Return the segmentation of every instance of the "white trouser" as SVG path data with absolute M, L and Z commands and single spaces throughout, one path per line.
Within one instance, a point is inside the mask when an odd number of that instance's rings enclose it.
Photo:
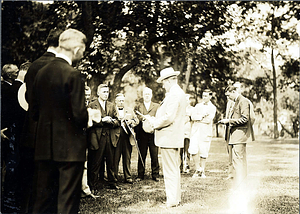
M 162 165 L 164 178 L 166 194 L 167 202 L 166 200 L 167 205 L 176 205 L 181 202 L 181 186 L 180 182 L 181 178 L 180 173 L 180 149 L 165 148 L 161 148 Z

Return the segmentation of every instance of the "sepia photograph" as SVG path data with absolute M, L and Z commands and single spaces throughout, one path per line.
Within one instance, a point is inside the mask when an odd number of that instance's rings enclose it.
M 88 1 L 34 0 L 23 1 L 1 0 L 1 213 L 66 214 L 72 213 L 157 214 L 177 213 L 214 214 L 299 214 L 299 119 L 300 53 L 300 1 L 122 1 L 92 0 Z

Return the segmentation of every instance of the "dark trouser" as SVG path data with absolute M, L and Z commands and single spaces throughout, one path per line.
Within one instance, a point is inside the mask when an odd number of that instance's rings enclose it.
M 2 166 L 3 168 L 5 163 L 5 172 L 1 172 L 6 174 L 3 176 L 4 181 L 2 180 L 3 189 L 3 193 L 1 199 L 1 213 L 10 213 L 14 212 L 19 213 L 20 210 L 18 194 L 19 180 L 19 146 L 17 140 L 16 128 L 15 124 L 8 128 L 8 129 L 5 133 L 9 139 L 1 141 L 1 154 Z
M 132 149 L 132 145 L 130 144 L 129 137 L 121 127 L 119 140 L 117 146 L 114 151 L 114 170 L 116 177 L 118 177 L 119 161 L 120 163 L 121 154 L 122 156 L 124 179 L 125 181 L 129 179 L 131 179 L 131 159 Z
M 138 145 L 142 158 L 144 164 L 146 164 L 146 159 L 148 148 L 150 153 L 151 161 L 152 178 L 158 178 L 159 176 L 159 169 L 158 152 L 158 148 L 154 143 L 154 134 L 142 133 L 139 136 Z M 145 170 L 145 166 L 143 166 L 140 156 L 138 156 L 138 177 L 142 179 L 144 179 Z
M 243 181 L 247 176 L 247 167 L 246 148 L 246 143 L 240 143 L 238 144 L 233 144 L 232 147 L 232 159 L 234 174 L 234 180 L 237 185 L 241 184 Z
M 19 190 L 20 198 L 20 212 L 23 213 L 32 213 L 33 211 L 33 205 L 35 200 L 36 188 L 37 177 L 35 173 L 35 164 L 36 166 L 34 159 L 34 149 L 32 148 L 26 147 L 22 147 L 20 150 L 21 152 L 19 168 L 20 168 L 20 186 Z
M 190 139 L 188 138 L 184 138 L 184 148 L 182 148 L 180 149 L 180 153 L 181 161 L 180 170 L 183 170 L 184 164 L 185 161 L 186 163 L 189 167 L 190 159 L 190 155 L 188 151 L 190 142 Z
M 80 196 L 81 192 L 81 185 L 84 166 L 84 162 L 66 162 L 44 161 L 38 161 L 37 164 L 38 171 L 37 174 L 37 188 L 36 199 L 33 210 L 33 213 L 78 213 L 79 209 Z
M 89 149 L 88 152 L 88 182 L 91 190 L 94 190 L 99 180 L 98 179 L 100 168 L 104 161 L 104 158 L 106 158 L 106 166 L 108 181 L 111 184 L 115 183 L 116 179 L 113 170 L 113 146 L 111 142 L 110 137 L 109 135 L 105 134 L 106 135 L 101 135 L 99 144 L 100 146 L 98 150 L 93 150 Z

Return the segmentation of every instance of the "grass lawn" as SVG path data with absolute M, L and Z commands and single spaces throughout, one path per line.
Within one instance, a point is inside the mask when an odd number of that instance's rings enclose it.
M 118 183 L 122 190 L 111 190 L 104 188 L 99 188 L 97 193 L 100 197 L 96 199 L 88 198 L 81 198 L 80 213 L 179 213 L 187 213 L 230 214 L 235 212 L 232 209 L 232 205 L 241 205 L 245 213 L 259 213 L 263 214 L 268 213 L 299 213 L 299 139 L 284 139 L 280 140 L 266 139 L 260 139 L 247 145 L 248 171 L 248 177 L 242 192 L 244 197 L 240 197 L 239 192 L 232 188 L 232 181 L 223 179 L 227 177 L 227 165 L 228 157 L 224 140 L 216 137 L 212 142 L 209 156 L 206 167 L 206 178 L 191 178 L 192 174 L 182 174 L 181 179 L 182 203 L 179 207 L 167 209 L 159 207 L 166 200 L 163 177 L 160 169 L 161 181 L 157 182 L 151 180 L 150 161 L 149 155 L 147 155 L 145 180 L 132 184 Z M 137 177 L 137 151 L 134 146 L 132 157 L 131 167 L 133 178 Z M 122 178 L 122 167 L 120 163 L 120 170 Z M 193 162 L 191 159 L 191 166 L 193 170 Z

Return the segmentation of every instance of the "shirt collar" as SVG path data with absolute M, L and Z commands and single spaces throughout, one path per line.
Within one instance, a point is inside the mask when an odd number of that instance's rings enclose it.
M 47 52 L 53 53 L 53 54 L 57 55 L 57 50 L 56 52 L 53 48 L 49 47 L 47 50 Z
M 60 53 L 58 53 L 57 52 L 56 57 L 61 58 L 65 60 L 71 65 L 72 65 L 72 62 L 70 58 L 64 54 Z
M 6 80 L 2 80 L 5 82 L 9 84 L 10 85 L 12 85 L 12 83 Z

